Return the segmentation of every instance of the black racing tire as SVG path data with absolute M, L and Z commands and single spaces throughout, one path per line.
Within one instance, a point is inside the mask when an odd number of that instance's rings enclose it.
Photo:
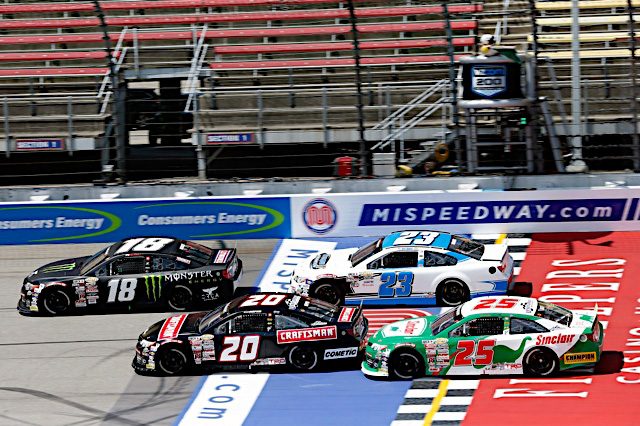
M 552 375 L 558 371 L 559 365 L 558 357 L 550 349 L 541 347 L 535 347 L 528 351 L 523 358 L 523 366 L 524 372 L 527 376 L 540 377 L 546 377 Z
M 336 305 L 340 305 L 344 303 L 344 291 L 338 283 L 334 281 L 321 281 L 315 284 L 314 284 L 310 291 L 310 296 L 324 301 Z
M 391 354 L 388 361 L 388 369 L 391 379 L 406 380 L 414 379 L 425 375 L 425 366 L 424 361 L 420 354 L 414 350 L 401 348 L 394 351 Z
M 190 310 L 194 303 L 194 298 L 193 291 L 188 287 L 184 285 L 178 284 L 173 287 L 169 293 L 167 297 L 167 304 L 170 309 L 176 311 L 185 311 Z
M 184 348 L 175 344 L 169 344 L 160 347 L 155 356 L 156 371 L 160 373 L 172 376 L 186 373 L 190 369 L 191 365 L 190 356 Z
M 42 312 L 51 315 L 60 315 L 69 313 L 73 307 L 70 295 L 61 287 L 57 286 L 52 286 L 54 287 L 45 288 L 39 297 L 40 305 Z
M 301 371 L 312 371 L 319 365 L 319 357 L 317 351 L 308 346 L 300 345 L 296 345 L 290 349 L 287 357 L 290 365 L 295 369 Z
M 465 283 L 458 279 L 452 278 L 447 278 L 438 285 L 436 292 L 436 301 L 439 306 L 451 307 L 459 305 L 469 300 L 470 300 L 470 292 L 468 287 Z

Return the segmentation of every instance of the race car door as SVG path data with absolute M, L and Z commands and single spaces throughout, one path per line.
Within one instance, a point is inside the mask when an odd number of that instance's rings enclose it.
M 481 374 L 482 370 L 492 365 L 494 357 L 494 350 L 497 340 L 501 339 L 504 331 L 504 319 L 499 316 L 487 315 L 489 316 L 474 317 L 463 320 L 456 328 L 449 332 L 449 341 L 450 367 L 447 374 L 462 375 L 474 375 Z
M 96 275 L 99 280 L 99 298 L 105 306 L 114 308 L 130 305 L 137 299 L 137 294 L 139 291 L 138 280 L 145 270 L 145 265 L 146 261 L 144 255 L 122 255 L 114 258 L 101 267 L 96 270 Z
M 388 253 L 367 264 L 367 269 L 374 274 L 374 290 L 377 286 L 377 296 L 381 298 L 401 298 L 410 296 L 413 292 L 413 286 L 416 274 L 421 272 L 418 263 L 420 253 L 418 249 L 404 249 Z
M 216 327 L 215 337 L 216 341 L 216 352 L 219 354 L 218 361 L 223 364 L 236 364 L 248 366 L 259 358 L 263 358 L 263 341 L 267 334 L 269 327 L 268 314 L 260 312 L 241 312 Z
M 417 272 L 416 280 L 414 286 L 414 292 L 419 293 L 435 293 L 438 285 L 443 273 L 446 273 L 451 268 L 456 265 L 457 261 L 454 257 L 447 254 L 426 249 L 424 252 L 424 267 Z

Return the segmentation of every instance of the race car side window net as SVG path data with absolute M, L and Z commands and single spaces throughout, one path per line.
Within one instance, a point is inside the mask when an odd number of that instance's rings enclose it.
M 118 275 L 139 274 L 145 272 L 145 258 L 142 256 L 135 256 L 130 257 L 124 257 L 116 259 L 111 263 L 111 275 Z
M 400 251 L 398 252 L 390 253 L 382 258 L 381 267 L 386 269 L 391 268 L 397 268 L 416 267 L 418 262 L 418 251 Z
M 243 313 L 233 318 L 231 326 L 231 332 L 234 333 L 259 332 L 267 332 L 267 313 Z
M 499 335 L 503 334 L 504 319 L 500 317 L 486 317 L 480 318 L 473 319 L 465 323 L 450 332 L 450 337 L 469 337 L 480 336 Z
M 546 327 L 534 321 L 526 319 L 520 318 L 511 318 L 510 323 L 510 334 L 521 334 L 540 333 L 544 333 L 549 331 Z
M 276 315 L 275 324 L 278 330 L 288 329 L 305 328 L 309 327 L 309 325 L 299 319 L 288 316 L 282 315 Z
M 457 264 L 457 260 L 451 256 L 444 254 L 433 252 L 425 251 L 424 258 L 424 267 L 439 266 L 452 266 Z

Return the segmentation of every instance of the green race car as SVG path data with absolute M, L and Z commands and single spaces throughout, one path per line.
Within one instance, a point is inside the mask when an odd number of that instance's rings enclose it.
M 380 329 L 369 339 L 361 369 L 366 375 L 408 379 L 425 376 L 500 374 L 525 374 L 533 376 L 547 376 L 559 371 L 579 367 L 593 366 L 599 361 L 603 343 L 604 333 L 595 311 L 569 310 L 553 304 L 526 297 L 491 297 L 477 298 L 444 312 L 438 316 L 415 318 L 395 322 Z

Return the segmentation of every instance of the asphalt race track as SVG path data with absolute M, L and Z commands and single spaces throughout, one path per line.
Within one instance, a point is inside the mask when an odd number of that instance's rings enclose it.
M 200 377 L 159 378 L 137 376 L 131 368 L 134 344 L 139 334 L 149 325 L 167 316 L 166 313 L 99 315 L 49 318 L 45 317 L 22 317 L 16 310 L 19 287 L 26 275 L 41 265 L 54 260 L 92 253 L 100 249 L 104 244 L 80 245 L 6 246 L 0 246 L 0 378 L 0 425 L 91 425 L 102 424 L 135 425 L 155 425 L 172 424 L 189 400 Z M 271 253 L 275 241 L 237 242 L 245 270 L 239 284 L 251 286 Z
M 548 379 L 532 379 L 519 376 L 483 378 L 426 378 L 408 382 L 376 381 L 367 379 L 358 371 L 325 372 L 305 374 L 223 374 L 170 378 L 137 376 L 130 367 L 136 336 L 154 321 L 167 317 L 167 313 L 100 315 L 55 318 L 21 317 L 15 309 L 20 283 L 29 272 L 49 261 L 95 252 L 105 245 L 0 246 L 0 415 L 0 425 L 173 425 L 178 426 L 303 424 L 307 426 L 354 424 L 406 426 L 433 426 L 505 424 L 533 425 L 569 423 L 631 425 L 639 424 L 640 408 L 636 402 L 640 394 L 640 289 L 636 278 L 640 273 L 640 233 L 500 235 L 484 236 L 487 243 L 506 238 L 521 280 L 534 282 L 534 295 L 574 309 L 598 309 L 600 320 L 607 324 L 604 349 L 612 358 L 611 368 L 598 374 L 578 371 Z M 364 239 L 326 239 L 318 240 L 249 241 L 236 243 L 245 268 L 239 286 L 276 289 L 285 284 L 293 266 L 320 250 L 361 245 Z M 404 315 L 414 316 L 439 310 L 402 309 L 364 310 L 370 321 L 370 331 Z M 221 390 L 239 390 L 226 396 Z

